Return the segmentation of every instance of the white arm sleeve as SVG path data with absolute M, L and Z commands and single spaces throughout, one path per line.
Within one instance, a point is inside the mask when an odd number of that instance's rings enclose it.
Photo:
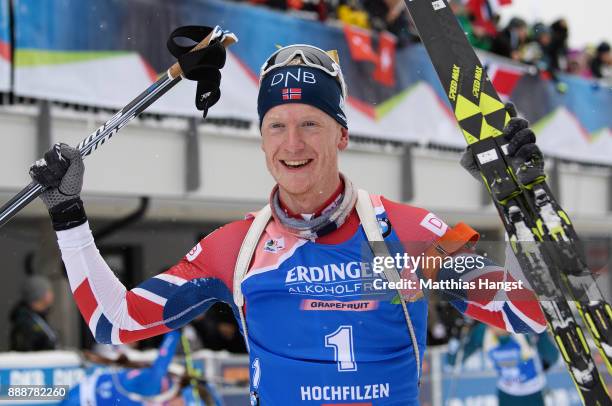
M 118 336 L 118 329 L 135 330 L 144 328 L 129 316 L 126 297 L 127 291 L 125 287 L 119 280 L 101 256 L 95 244 L 88 222 L 81 225 L 71 229 L 57 232 L 58 242 L 66 269 L 71 289 L 80 308 L 94 335 L 96 335 L 96 328 L 101 315 L 105 316 L 113 326 L 112 343 L 120 343 Z M 97 305 L 96 309 L 89 317 L 84 312 L 82 306 L 85 301 L 91 303 L 92 298 Z

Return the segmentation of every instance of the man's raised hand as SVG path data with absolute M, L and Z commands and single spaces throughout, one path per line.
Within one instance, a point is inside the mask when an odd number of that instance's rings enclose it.
M 536 143 L 536 136 L 529 126 L 529 122 L 522 118 L 517 117 L 516 107 L 511 103 L 506 103 L 505 108 L 511 119 L 504 128 L 502 137 L 508 142 L 507 147 L 508 162 L 522 184 L 528 184 L 540 177 L 544 176 L 544 162 L 542 153 Z M 475 179 L 482 180 L 482 176 L 469 146 L 462 156 L 460 163 Z
M 57 143 L 44 154 L 44 158 L 37 161 L 30 167 L 29 173 L 31 177 L 45 188 L 41 195 L 41 199 L 47 207 L 51 216 L 54 228 L 59 231 L 74 227 L 84 223 L 86 219 L 82 201 L 79 196 L 82 188 L 84 171 L 84 166 L 80 152 L 76 149 L 64 143 Z

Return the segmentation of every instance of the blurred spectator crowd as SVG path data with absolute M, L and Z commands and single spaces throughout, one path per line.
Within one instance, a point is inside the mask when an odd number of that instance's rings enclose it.
M 500 25 L 499 16 L 488 0 L 449 0 L 452 8 L 473 46 L 516 61 L 532 65 L 556 81 L 556 73 L 563 72 L 587 78 L 601 79 L 608 83 L 612 82 L 612 56 L 609 43 L 604 42 L 581 49 L 572 49 L 568 46 L 569 28 L 566 20 L 560 19 L 549 25 L 539 22 L 529 26 L 522 18 L 512 18 L 506 25 Z M 397 36 L 397 46 L 401 47 L 413 42 L 418 42 L 418 37 L 405 8 L 403 0 L 236 0 L 268 6 L 272 8 L 295 12 L 307 18 L 314 18 L 322 21 L 331 22 L 335 21 L 375 31 L 387 31 Z
M 612 57 L 609 44 L 605 42 L 579 50 L 570 48 L 568 44 L 569 28 L 566 19 L 559 19 L 549 25 L 539 22 L 529 26 L 522 18 L 514 17 L 504 26 L 499 26 L 499 15 L 494 15 L 489 19 L 475 15 L 462 1 L 452 1 L 452 7 L 473 46 L 513 60 L 535 66 L 539 71 L 548 73 L 554 80 L 557 72 L 564 72 L 587 78 L 602 79 L 608 81 L 612 80 Z

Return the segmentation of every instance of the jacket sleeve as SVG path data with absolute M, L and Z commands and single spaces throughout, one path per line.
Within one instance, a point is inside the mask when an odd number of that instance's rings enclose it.
M 452 256 L 453 261 L 448 261 L 448 265 L 441 268 L 438 274 L 438 280 L 446 282 L 448 287 L 453 281 L 456 285 L 443 290 L 443 292 L 454 307 L 464 314 L 489 325 L 500 328 L 513 333 L 540 333 L 546 329 L 546 322 L 536 296 L 521 280 L 517 280 L 513 274 L 506 268 L 497 265 L 487 258 L 472 252 L 461 252 Z M 464 287 L 457 287 L 459 281 Z M 502 284 L 507 288 L 498 288 Z
M 546 327 L 546 322 L 536 296 L 527 284 L 513 255 L 508 255 L 507 267 L 500 267 L 487 258 L 476 254 L 471 247 L 475 244 L 478 238 L 477 233 L 462 222 L 451 228 L 434 214 L 426 210 L 383 199 L 383 203 L 389 214 L 390 220 L 409 254 L 415 256 L 423 254 L 428 258 L 439 259 L 433 268 L 419 267 L 417 273 L 421 279 L 430 279 L 440 282 L 439 286 L 445 298 L 462 313 L 486 324 L 516 333 L 543 332 Z M 488 282 L 499 285 L 503 282 L 512 289 L 490 288 Z
M 167 271 L 152 277 L 131 290 L 127 290 L 104 261 L 95 244 L 87 223 L 71 229 L 57 232 L 58 242 L 76 304 L 98 343 L 126 343 L 165 333 L 182 326 L 205 311 L 216 301 L 232 302 L 231 291 L 233 272 L 233 262 L 237 256 L 231 253 L 236 243 L 230 244 L 226 241 L 219 241 L 216 231 L 200 242 L 178 263 Z M 230 227 L 229 234 L 241 230 L 234 230 Z M 209 250 L 212 254 L 206 255 L 202 252 Z M 218 252 L 222 246 L 226 251 Z M 226 233 L 220 233 L 221 238 Z

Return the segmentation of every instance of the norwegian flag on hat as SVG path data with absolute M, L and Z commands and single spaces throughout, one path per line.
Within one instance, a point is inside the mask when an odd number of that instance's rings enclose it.
M 302 89 L 300 88 L 283 88 L 281 91 L 283 100 L 301 100 L 302 93 Z

